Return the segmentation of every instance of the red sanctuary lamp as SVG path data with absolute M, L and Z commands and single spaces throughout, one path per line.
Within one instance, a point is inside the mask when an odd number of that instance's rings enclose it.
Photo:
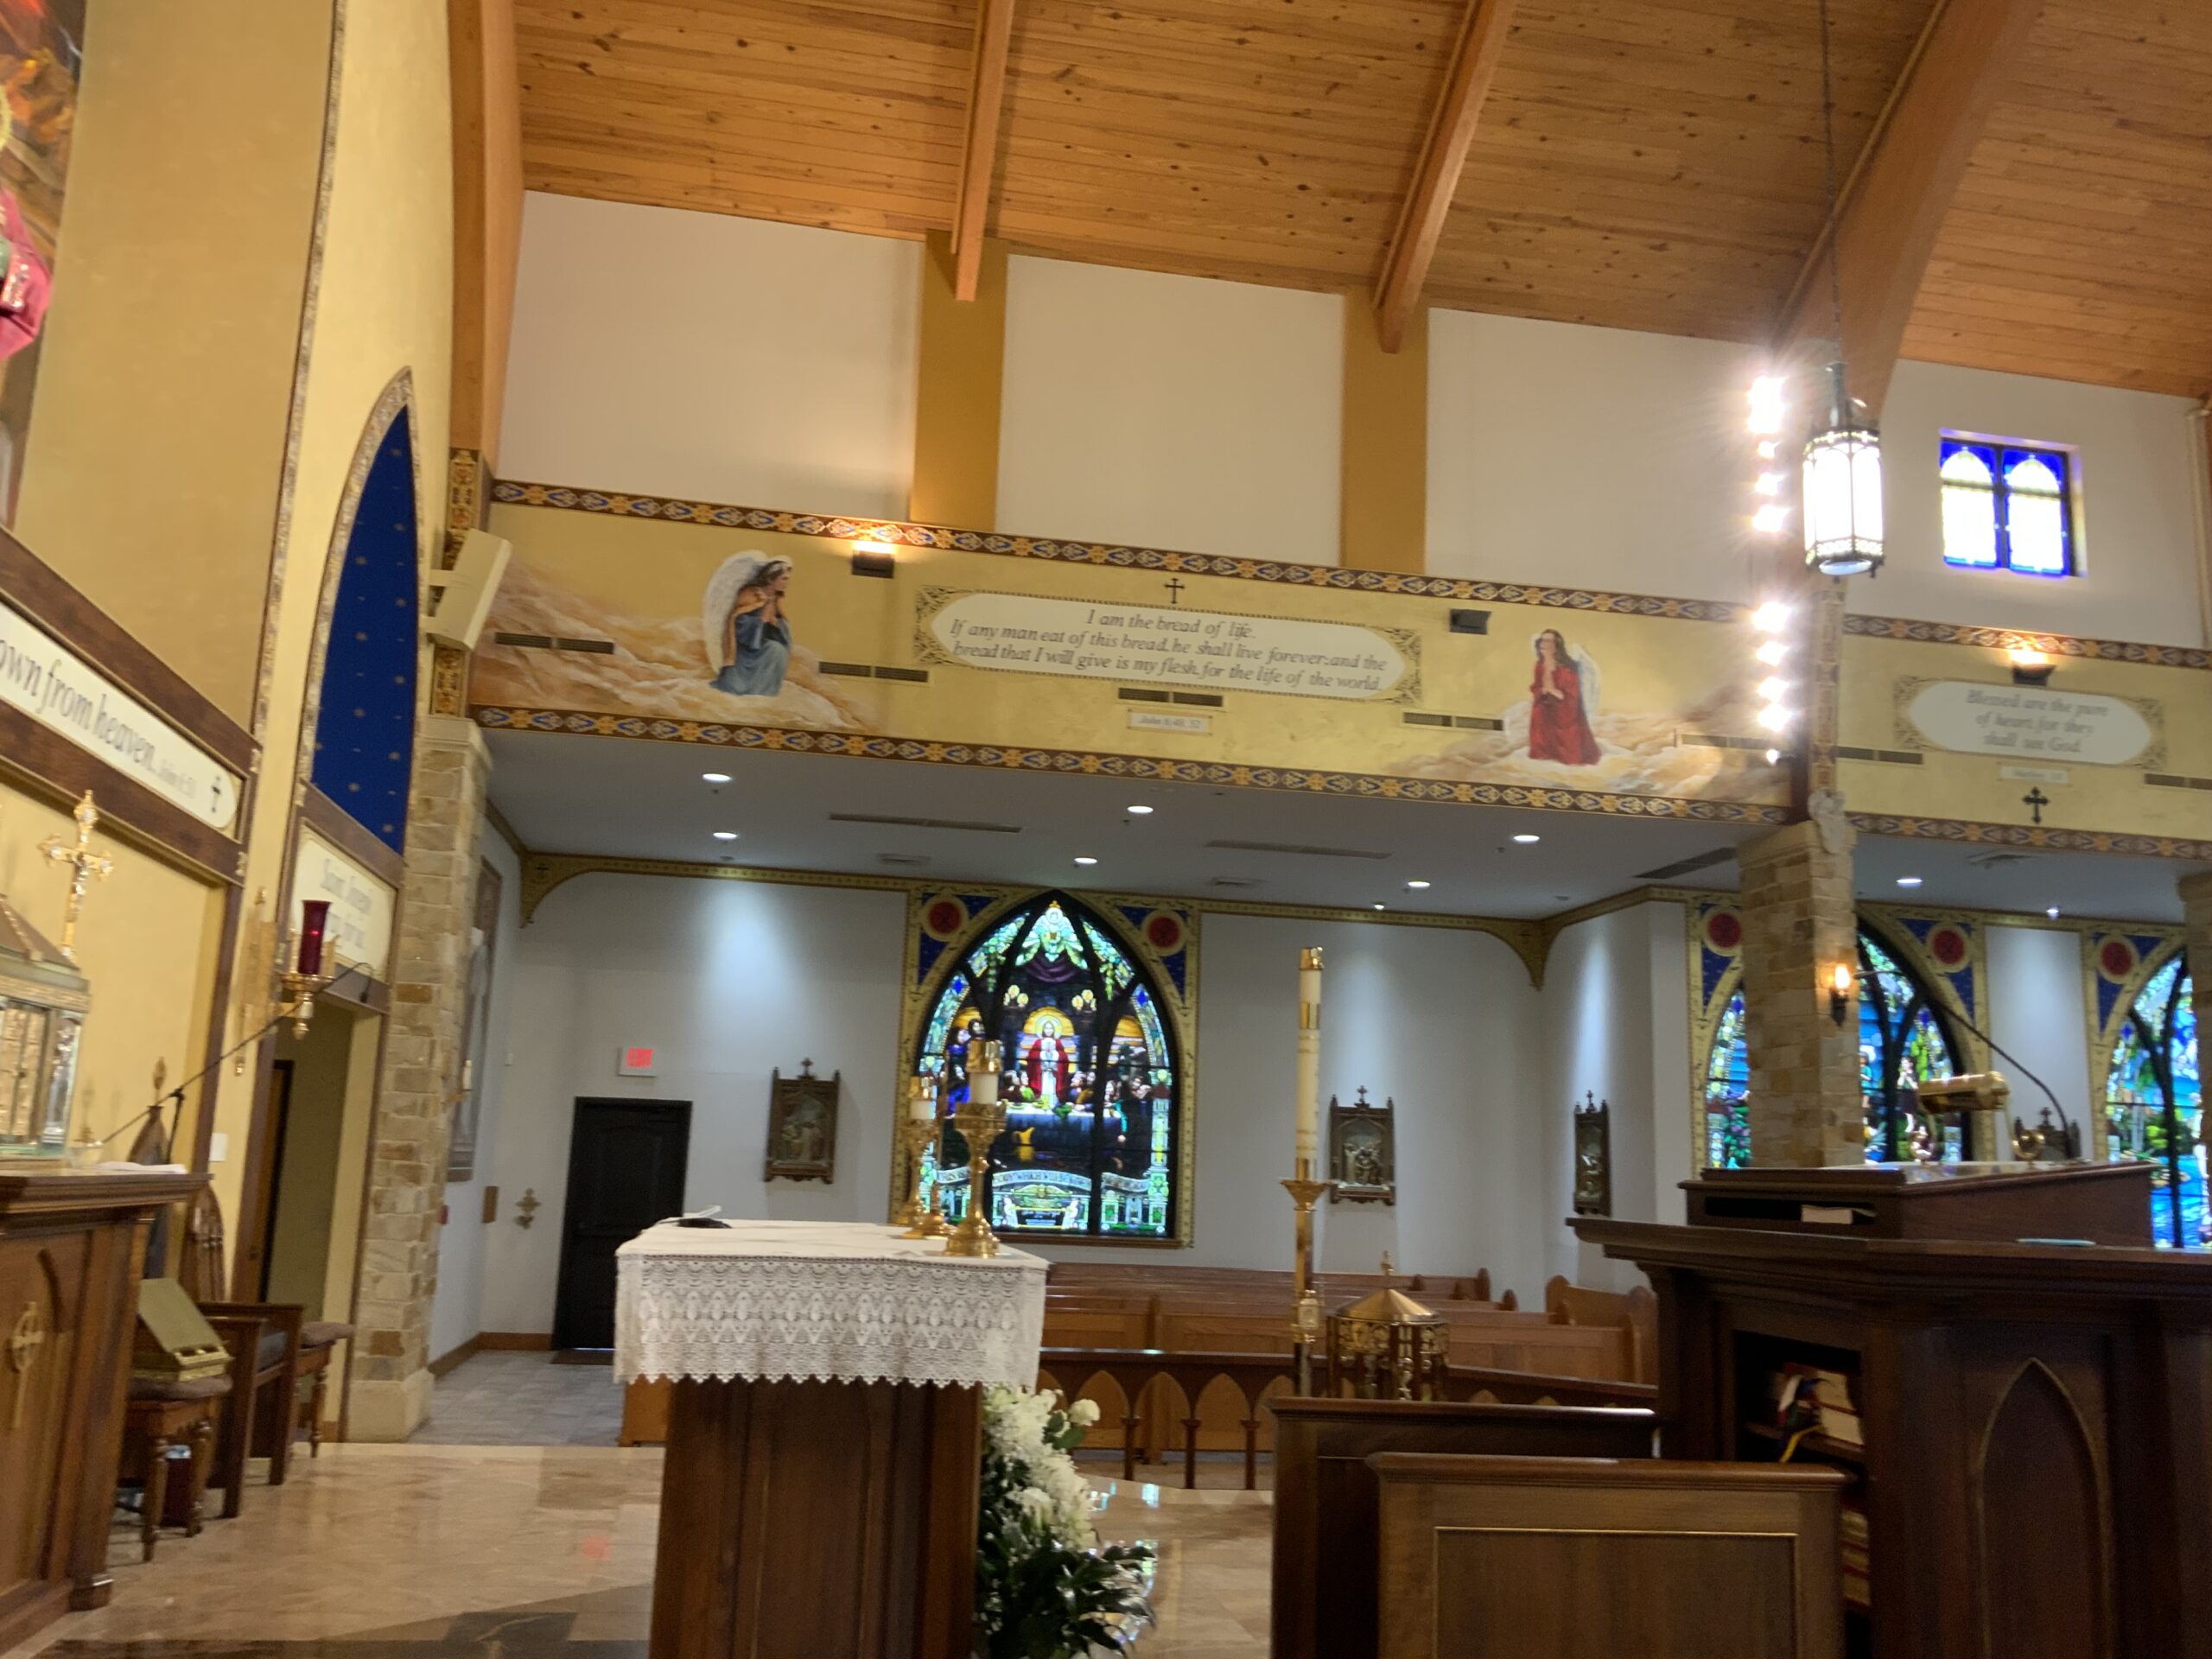
M 333 976 L 322 970 L 330 901 L 324 899 L 308 899 L 302 902 L 301 921 L 296 935 L 294 963 L 281 973 L 285 1009 L 293 1021 L 292 1033 L 295 1039 L 304 1039 L 314 1008 L 314 996 Z

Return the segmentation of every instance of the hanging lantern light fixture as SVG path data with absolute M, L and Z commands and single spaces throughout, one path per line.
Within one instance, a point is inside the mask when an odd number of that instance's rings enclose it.
M 1803 454 L 1802 507 L 1807 563 L 1821 575 L 1839 578 L 1878 571 L 1884 559 L 1883 496 L 1878 431 L 1872 421 L 1862 418 L 1847 387 L 1838 245 L 1838 209 L 1827 0 L 1820 0 L 1819 13 L 1827 213 L 1827 254 L 1837 359 L 1828 365 L 1828 395 L 1807 441 Z

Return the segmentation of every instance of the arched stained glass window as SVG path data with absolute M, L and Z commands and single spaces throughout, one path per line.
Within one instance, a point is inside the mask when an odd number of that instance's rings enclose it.
M 2106 1105 L 2108 1155 L 2114 1160 L 2149 1160 L 2159 1163 L 2153 1192 L 2153 1236 L 2161 1245 L 2202 1248 L 2212 1240 L 2212 1218 L 2208 1218 L 2205 1156 L 2198 1139 L 2203 1126 L 2196 1015 L 2191 998 L 2191 978 L 2178 952 L 2152 976 L 2121 1023 L 2107 1075 Z
M 1705 1087 L 1706 1163 L 1708 1167 L 1736 1168 L 1748 1166 L 1751 1160 L 1746 1101 L 1748 1091 L 1748 1053 L 1745 1035 L 1745 1004 L 1739 990 L 1731 997 L 1715 1028 L 1707 1058 Z
M 941 1109 L 948 1115 L 966 1099 L 965 1044 L 988 1037 L 1002 1044 L 1007 1128 L 994 1148 L 988 1198 L 990 1223 L 999 1232 L 1160 1239 L 1173 1236 L 1180 1058 L 1147 970 L 1077 899 L 1049 892 L 1027 903 L 993 928 L 950 973 L 923 1028 L 913 1072 L 939 1080 Z M 969 1199 L 966 1142 L 948 1122 L 931 1161 L 947 1216 L 964 1216 Z
M 1969 568 L 2003 569 L 2037 575 L 2062 576 L 2072 574 L 2069 453 L 2064 450 L 1947 436 L 1942 440 L 1939 468 L 1943 556 L 1948 564 Z
M 1915 1090 L 1921 1080 L 1957 1074 L 1957 1047 L 1923 983 L 1909 966 L 1863 927 L 1859 934 L 1860 1069 L 1867 1130 L 1866 1156 L 1869 1161 L 1900 1161 L 1912 1158 L 1911 1134 L 1917 1126 Z M 1944 1159 L 1956 1160 L 1961 1148 L 1949 1143 L 1936 1149 Z M 1956 1128 L 1945 1132 L 1955 1141 Z

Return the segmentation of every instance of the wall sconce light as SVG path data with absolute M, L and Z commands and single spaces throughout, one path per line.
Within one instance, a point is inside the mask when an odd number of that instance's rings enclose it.
M 1854 983 L 1853 971 L 1848 963 L 1839 962 L 1833 969 L 1830 986 L 1829 1009 L 1832 1019 L 1839 1027 L 1844 1026 L 1848 1017 L 1849 1007 Z
M 2016 645 L 2008 652 L 2012 680 L 2016 684 L 2041 687 L 2049 684 L 2055 670 L 2055 661 L 2044 652 L 2031 646 Z
M 880 537 L 871 537 L 856 540 L 852 543 L 851 569 L 853 575 L 887 578 L 893 576 L 895 567 L 895 550 L 893 543 Z

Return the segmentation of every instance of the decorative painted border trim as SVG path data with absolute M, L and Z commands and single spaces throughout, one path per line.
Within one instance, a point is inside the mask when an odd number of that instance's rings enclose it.
M 286 574 L 319 304 L 321 280 L 334 181 L 346 19 L 346 0 L 333 0 L 322 137 L 295 359 L 268 575 L 251 728 L 257 741 L 264 736 L 269 721 L 276 665 L 279 617 Z
M 1782 806 L 1428 779 L 1173 760 L 1119 753 L 924 741 L 882 735 L 722 724 L 568 710 L 546 710 L 471 704 L 468 716 L 486 728 L 602 736 L 1041 772 L 1069 772 L 1329 795 L 1603 813 L 1624 817 L 1754 824 L 1781 824 L 1789 817 Z
M 1865 637 L 2002 650 L 2024 646 L 2054 656 L 2135 663 L 2148 665 L 2202 670 L 2212 668 L 2212 650 L 2060 635 L 2030 630 L 2018 630 L 1846 613 L 1843 632 Z
M 1125 567 L 1282 584 L 1724 623 L 1736 621 L 1742 607 L 1724 601 L 1621 594 L 1257 560 L 1110 543 L 1049 539 L 856 517 L 810 514 L 734 505 L 690 501 L 565 486 L 501 480 L 493 484 L 490 499 L 496 503 L 725 528 L 736 528 L 841 540 L 868 537 L 906 545 L 1078 563 Z
M 1901 838 L 1932 839 L 1980 844 L 2190 860 L 2212 860 L 2212 841 L 2179 837 L 1936 818 L 1852 812 L 1846 814 L 1853 827 L 1861 834 Z

